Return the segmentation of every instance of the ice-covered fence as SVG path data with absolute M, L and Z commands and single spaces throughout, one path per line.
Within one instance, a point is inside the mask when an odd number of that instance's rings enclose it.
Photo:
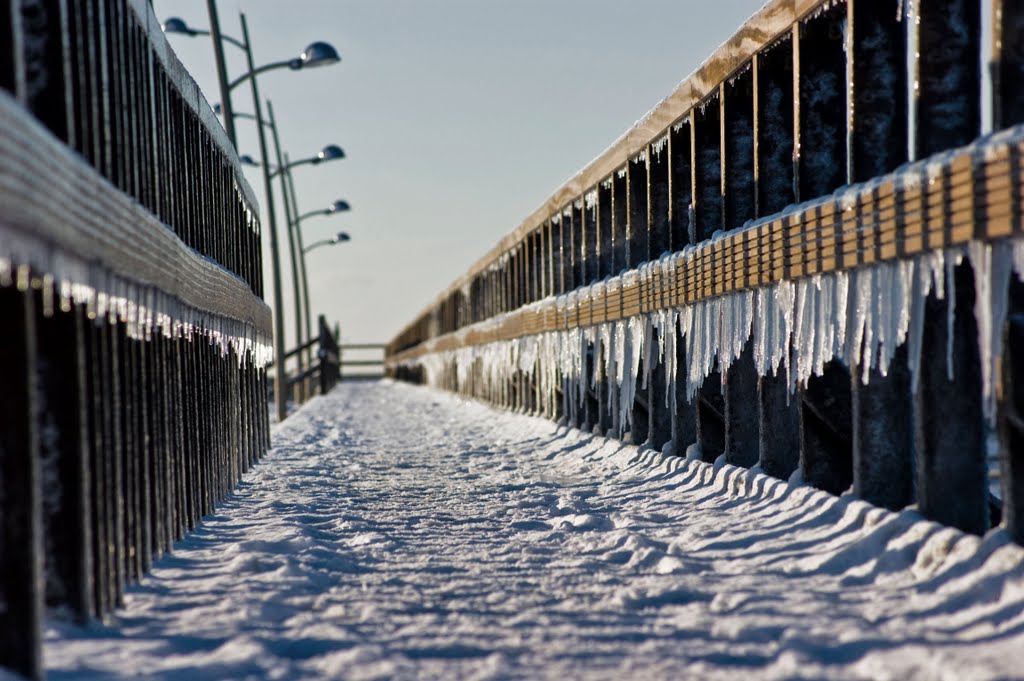
M 253 195 L 242 175 L 235 152 L 196 85 L 170 50 L 148 3 L 143 0 L 0 0 L 0 320 L 0 393 L 4 401 L 0 414 L 0 664 L 31 676 L 41 675 L 39 639 L 45 608 L 57 608 L 82 618 L 102 615 L 119 603 L 126 586 L 233 487 L 243 471 L 265 451 L 268 443 L 265 364 L 270 354 L 270 311 L 261 299 L 260 235 Z
M 389 344 L 387 364 L 392 375 L 443 387 L 662 448 L 798 478 L 836 494 L 847 490 L 892 509 L 916 503 L 926 516 L 977 533 L 1002 520 L 1019 541 L 1024 539 L 1024 417 L 1016 388 L 1023 347 L 1021 157 L 1024 117 L 1021 48 L 1024 11 L 1019 4 L 976 0 L 857 0 L 818 2 L 770 1 L 692 75 L 446 290 Z M 982 138 L 983 65 L 991 75 L 991 108 L 996 134 Z

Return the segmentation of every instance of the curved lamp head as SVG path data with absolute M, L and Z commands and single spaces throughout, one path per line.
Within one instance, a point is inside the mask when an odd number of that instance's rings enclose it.
M 350 235 L 346 232 L 339 232 L 333 240 L 336 243 L 338 243 L 350 241 Z
M 347 201 L 343 200 L 337 200 L 331 204 L 328 210 L 331 213 L 340 212 L 344 212 L 350 210 L 350 206 Z
M 257 167 L 260 165 L 254 160 L 252 156 L 247 154 L 242 154 L 244 155 L 239 156 L 239 160 L 242 165 Z
M 331 144 L 324 147 L 318 154 L 315 163 L 345 158 L 345 153 L 339 146 Z
M 175 33 L 189 35 L 194 35 L 194 31 L 190 28 L 184 20 L 178 17 L 170 17 L 161 24 L 162 30 L 166 33 Z
M 309 44 L 299 57 L 304 68 L 312 67 L 330 65 L 341 61 L 341 57 L 335 48 L 328 43 L 320 41 Z

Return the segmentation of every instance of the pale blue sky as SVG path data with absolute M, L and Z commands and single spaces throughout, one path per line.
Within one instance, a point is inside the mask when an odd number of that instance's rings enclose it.
M 340 323 L 346 341 L 386 341 L 555 190 L 663 98 L 762 4 L 760 0 L 430 0 L 307 0 L 287 4 L 278 0 L 222 0 L 219 4 L 223 32 L 240 38 L 238 10 L 247 14 L 257 64 L 293 57 L 314 39 L 332 42 L 343 56 L 342 64 L 306 72 L 275 71 L 260 77 L 261 95 L 273 101 L 283 145 L 293 160 L 315 154 L 325 143 L 338 143 L 349 157 L 334 163 L 295 169 L 299 208 L 305 213 L 343 197 L 353 205 L 349 214 L 305 220 L 303 230 L 307 244 L 345 229 L 353 241 L 308 255 L 313 309 Z M 209 39 L 171 35 L 168 40 L 212 103 L 219 99 Z M 157 17 L 179 16 L 195 27 L 208 27 L 205 0 L 154 0 Z M 259 155 L 253 123 L 237 121 L 241 152 Z M 289 268 L 283 269 L 287 345 L 294 344 Z M 233 99 L 236 111 L 252 111 L 249 89 L 236 89 Z M 240 52 L 228 46 L 229 70 L 234 77 L 244 70 Z M 260 171 L 250 168 L 247 178 L 263 202 Z

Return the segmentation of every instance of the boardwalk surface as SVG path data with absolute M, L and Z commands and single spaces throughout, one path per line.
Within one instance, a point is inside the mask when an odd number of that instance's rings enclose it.
M 86 628 L 51 624 L 45 652 L 53 679 L 107 678 L 118 675 L 176 679 L 309 678 L 388 679 L 438 678 L 957 679 L 1024 678 L 1024 553 L 997 531 L 980 540 L 920 520 L 911 513 L 897 515 L 756 476 L 642 452 L 617 442 L 561 431 L 547 421 L 509 414 L 428 390 L 387 383 L 346 385 L 308 405 L 275 431 L 275 448 L 226 502 L 131 592 L 114 620 Z

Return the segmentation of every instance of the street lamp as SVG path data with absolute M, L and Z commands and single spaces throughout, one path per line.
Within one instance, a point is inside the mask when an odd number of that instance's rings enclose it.
M 191 27 L 182 19 L 178 17 L 170 17 L 161 24 L 162 32 L 184 35 L 191 37 L 199 36 L 212 35 L 213 31 Z M 243 50 L 245 49 L 245 45 L 237 39 L 227 35 L 221 34 L 220 39 L 228 42 Z
M 347 201 L 339 199 L 332 203 L 328 208 L 310 211 L 295 218 L 296 225 L 307 218 L 320 215 L 328 215 L 340 212 L 345 212 L 350 210 L 350 206 Z
M 295 58 L 269 63 L 256 68 L 252 68 L 246 73 L 236 78 L 228 84 L 228 91 L 232 90 L 248 79 L 254 78 L 258 74 L 271 70 L 286 67 L 292 70 L 300 70 L 304 68 L 311 68 L 328 65 L 340 62 L 341 58 L 333 46 L 325 42 L 317 41 L 308 46 Z
M 311 306 L 308 287 L 308 278 L 306 262 L 300 226 L 302 221 L 310 217 L 321 215 L 328 215 L 350 211 L 350 206 L 346 200 L 337 199 L 328 208 L 310 211 L 296 217 L 294 223 L 294 231 L 300 251 L 300 258 L 302 289 L 304 301 L 304 313 L 306 321 L 306 339 L 311 339 L 313 334 L 311 312 Z M 291 191 L 291 201 L 294 213 L 298 213 L 298 208 L 294 190 L 294 184 L 291 180 L 290 171 L 287 175 Z
M 303 340 L 303 313 L 309 314 L 308 300 L 304 306 L 302 299 L 304 288 L 300 288 L 300 283 L 304 278 L 304 270 L 300 272 L 300 262 L 302 258 L 302 246 L 301 235 L 297 234 L 297 224 L 294 218 L 298 211 L 294 204 L 294 190 L 289 191 L 289 184 L 292 180 L 290 169 L 301 164 L 316 164 L 345 157 L 343 150 L 338 146 L 333 144 L 327 145 L 315 156 L 290 163 L 286 154 L 282 154 L 281 146 L 272 105 L 268 99 L 267 104 L 268 119 L 267 124 L 272 134 L 278 166 L 269 173 L 271 178 L 279 175 L 281 179 L 281 188 L 284 204 L 293 281 L 295 334 L 296 345 L 301 347 Z M 296 386 L 297 398 L 301 401 L 305 399 L 305 383 Z M 303 356 L 301 352 L 297 356 L 299 375 L 304 367 Z M 307 319 L 306 327 L 310 326 Z
M 345 158 L 345 152 L 337 145 L 331 144 L 326 146 L 315 156 L 288 163 L 280 161 L 278 166 L 270 172 L 272 178 L 297 166 L 307 164 L 316 165 L 326 161 L 338 160 Z
M 240 41 L 221 34 L 215 0 L 207 0 L 211 29 L 207 31 L 190 27 L 181 19 L 174 17 L 163 23 L 165 31 L 187 35 L 210 35 L 214 46 L 224 123 L 231 143 L 237 148 L 230 91 L 248 79 L 250 83 L 259 138 L 270 241 L 274 293 L 275 325 L 275 400 L 278 420 L 283 421 L 287 415 L 284 393 L 284 335 L 280 264 L 276 219 L 265 130 L 256 76 L 270 70 L 287 67 L 292 70 L 328 65 L 339 62 L 341 57 L 332 45 L 321 41 L 312 43 L 296 58 L 271 63 L 256 67 L 254 63 L 251 41 L 244 12 L 239 14 L 243 35 Z M 248 71 L 232 81 L 228 82 L 222 44 L 226 41 L 245 51 Z
M 345 232 L 339 232 L 336 236 L 330 239 L 322 240 L 315 242 L 304 249 L 302 254 L 306 254 L 315 249 L 321 247 L 346 242 L 351 240 L 349 235 Z
M 189 26 L 186 21 L 178 17 L 170 17 L 160 25 L 165 33 L 189 36 L 211 36 L 214 48 L 217 74 L 222 103 L 214 106 L 215 111 L 219 114 L 223 113 L 225 129 L 232 144 L 237 147 L 230 92 L 244 81 L 266 71 L 286 67 L 293 70 L 329 65 L 340 61 L 341 57 L 335 48 L 327 42 L 317 41 L 310 44 L 295 58 L 274 62 L 255 68 L 250 67 L 248 72 L 232 81 L 228 81 L 222 43 L 227 42 L 244 51 L 249 52 L 248 40 L 240 40 L 220 32 L 216 0 L 207 0 L 210 30 Z M 251 114 L 245 114 L 244 117 L 256 117 Z
M 267 104 L 268 120 L 263 124 L 271 130 L 277 161 L 277 167 L 271 166 L 270 177 L 281 176 L 281 187 L 283 195 L 292 271 L 295 309 L 295 330 L 296 342 L 299 347 L 303 344 L 303 314 L 306 318 L 307 335 L 311 335 L 310 305 L 308 298 L 308 286 L 302 249 L 302 237 L 298 229 L 298 224 L 301 218 L 297 218 L 298 209 L 295 200 L 294 183 L 290 172 L 291 168 L 304 164 L 314 165 L 327 161 L 345 158 L 344 152 L 338 145 L 328 144 L 315 156 L 290 163 L 286 154 L 282 154 L 281 145 L 271 103 L 268 99 Z M 348 210 L 348 203 L 338 200 L 329 210 Z M 305 386 L 299 384 L 297 396 L 301 402 L 305 399 Z M 256 115 L 238 112 L 234 116 L 256 120 Z M 303 358 L 301 352 L 298 356 L 298 368 L 301 375 L 303 368 Z M 242 161 L 245 165 L 258 165 L 246 156 Z M 214 104 L 214 111 L 221 113 L 220 104 Z

